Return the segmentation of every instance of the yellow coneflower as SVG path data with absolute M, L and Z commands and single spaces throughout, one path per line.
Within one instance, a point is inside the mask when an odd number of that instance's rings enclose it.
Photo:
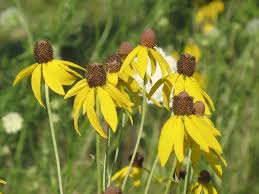
M 130 179 L 131 177 L 133 181 L 133 185 L 136 187 L 140 186 L 141 182 L 142 170 L 143 163 L 144 161 L 144 157 L 140 154 L 137 152 L 133 162 L 133 166 L 131 171 L 129 175 Z M 129 166 L 126 166 L 124 167 L 112 176 L 112 181 L 116 182 L 119 186 L 127 174 L 128 170 L 129 170 Z M 132 155 L 131 157 L 130 155 L 129 160 L 131 160 Z
M 171 94 L 173 89 L 173 95 L 178 95 L 180 92 L 185 91 L 190 95 L 193 97 L 194 102 L 201 101 L 202 101 L 205 106 L 205 113 L 206 115 L 210 115 L 211 113 L 210 109 L 215 112 L 215 108 L 213 103 L 211 99 L 207 93 L 200 87 L 196 80 L 193 76 L 195 69 L 196 64 L 195 57 L 191 55 L 187 54 L 181 54 L 180 58 L 177 62 L 177 73 L 172 73 L 167 76 L 168 77 L 162 78 L 155 83 L 150 92 L 149 95 L 152 96 L 153 94 L 157 89 L 160 85 L 164 84 L 163 89 L 163 97 L 164 105 L 169 111 L 169 106 Z
M 183 162 L 186 148 L 188 147 L 190 143 L 194 142 L 198 145 L 200 149 L 206 153 L 211 153 L 209 152 L 214 151 L 219 154 L 222 154 L 222 150 L 221 146 L 216 138 L 220 133 L 216 128 L 212 126 L 211 122 L 208 118 L 204 116 L 205 107 L 201 101 L 193 103 L 193 98 L 189 96 L 187 92 L 184 91 L 178 94 L 180 95 L 174 97 L 173 102 L 173 107 L 172 107 L 174 115 L 169 118 L 163 126 L 161 132 L 158 149 L 158 155 L 162 166 L 164 166 L 167 162 L 171 153 L 174 152 L 179 162 Z
M 0 179 L 0 184 L 7 184 L 5 181 Z M 0 190 L 0 194 L 4 194 L 1 192 Z
M 74 100 L 74 126 L 77 132 L 80 134 L 78 125 L 78 121 L 79 115 L 81 108 L 83 108 L 83 114 L 86 114 L 90 122 L 93 127 L 102 137 L 107 138 L 106 134 L 101 126 L 95 110 L 95 106 L 99 105 L 102 114 L 104 118 L 114 133 L 116 131 L 118 122 L 116 107 L 124 107 L 129 110 L 134 105 L 127 96 L 118 89 L 113 85 L 114 81 L 109 82 L 114 78 L 110 78 L 106 71 L 105 66 L 101 64 L 94 63 L 88 65 L 87 70 L 86 77 L 74 85 L 66 94 L 64 98 L 66 99 L 72 96 L 76 96 Z
M 198 182 L 193 185 L 191 189 L 192 193 L 197 194 L 218 194 L 218 193 L 215 187 L 210 183 L 211 177 L 209 172 L 205 170 L 204 170 L 200 172 L 198 178 Z
M 110 83 L 114 84 L 118 88 L 126 95 L 128 95 L 125 90 L 125 89 L 134 97 L 134 101 L 137 106 L 139 102 L 138 98 L 141 93 L 142 93 L 142 89 L 134 77 L 134 73 L 130 68 L 126 68 L 123 72 L 121 71 L 120 71 L 123 59 L 123 55 L 124 57 L 126 53 L 126 51 L 120 48 L 119 50 L 120 52 L 119 53 L 108 56 L 104 62 L 105 66 L 106 66 L 107 72 L 108 77 L 110 77 Z M 160 107 L 161 107 L 160 103 L 153 98 L 151 96 L 149 99 L 156 105 Z M 121 47 L 123 46 L 127 43 L 123 43 Z
M 163 78 L 166 74 L 171 72 L 169 64 L 166 61 L 162 56 L 157 50 L 155 46 L 156 46 L 156 36 L 153 30 L 151 29 L 145 29 L 141 36 L 140 43 L 136 48 L 131 51 L 129 55 L 125 59 L 121 68 L 121 71 L 124 71 L 126 67 L 130 66 L 133 70 L 139 74 L 142 79 L 146 74 L 147 70 L 148 60 L 152 61 L 151 62 L 151 75 L 155 74 L 157 63 L 157 61 L 160 66 Z M 137 58 L 137 60 L 134 59 Z
M 48 87 L 58 94 L 65 95 L 63 87 L 65 85 L 70 85 L 74 83 L 78 77 L 82 77 L 80 74 L 70 68 L 71 67 L 79 69 L 84 70 L 83 68 L 73 63 L 63 60 L 53 59 L 53 50 L 51 45 L 49 41 L 41 40 L 36 42 L 34 49 L 34 54 L 36 63 L 25 68 L 18 73 L 13 83 L 14 86 L 19 82 L 26 77 L 31 75 L 31 84 L 34 95 L 41 106 L 45 107 L 41 97 L 41 84 L 42 74 L 44 80 Z

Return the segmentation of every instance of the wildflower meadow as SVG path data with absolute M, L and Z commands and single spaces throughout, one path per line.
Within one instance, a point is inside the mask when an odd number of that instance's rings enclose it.
M 258 149 L 259 127 L 259 71 L 256 66 L 259 59 L 259 6 L 257 0 L 134 0 L 130 1 L 114 0 L 55 0 L 51 1 L 35 0 L 0 0 L 0 175 L 0 194 L 161 194 L 238 194 L 259 193 L 258 176 L 259 153 Z

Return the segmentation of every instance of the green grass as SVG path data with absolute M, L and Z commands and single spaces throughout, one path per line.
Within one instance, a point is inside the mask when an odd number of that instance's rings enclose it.
M 224 155 L 229 165 L 224 171 L 223 181 L 217 181 L 217 185 L 221 193 L 235 194 L 258 193 L 259 189 L 258 165 L 259 159 L 258 143 L 259 133 L 259 70 L 257 66 L 259 59 L 259 31 L 258 4 L 255 0 L 241 1 L 231 0 L 225 2 L 225 11 L 220 16 L 216 25 L 217 33 L 211 36 L 204 35 L 193 25 L 193 18 L 197 5 L 191 1 L 169 0 L 165 1 L 159 0 L 134 0 L 130 1 L 114 0 L 82 1 L 84 0 L 26 1 L 19 0 L 9 1 L 1 1 L 0 9 L 0 118 L 9 112 L 19 112 L 24 118 L 23 128 L 19 133 L 11 135 L 6 134 L 1 123 L 0 128 L 0 177 L 7 181 L 9 185 L 1 186 L 0 190 L 7 194 L 58 193 L 54 155 L 46 111 L 39 106 L 33 96 L 29 78 L 14 88 L 12 86 L 13 79 L 20 69 L 34 62 L 32 51 L 34 41 L 44 38 L 49 39 L 53 44 L 58 57 L 84 65 L 92 61 L 102 61 L 108 55 L 114 53 L 121 42 L 127 40 L 133 44 L 137 44 L 139 35 L 145 27 L 153 27 L 157 33 L 158 44 L 170 53 L 175 50 L 182 51 L 185 44 L 190 41 L 194 41 L 201 48 L 202 56 L 197 69 L 208 77 L 207 90 L 215 103 L 216 111 L 212 118 L 215 124 L 222 132 L 221 142 L 224 148 Z M 71 194 L 96 193 L 96 171 L 94 158 L 95 152 L 95 133 L 84 118 L 80 118 L 81 138 L 77 135 L 73 128 L 72 111 L 72 100 L 64 101 L 62 97 L 52 93 L 50 98 L 60 102 L 60 107 L 52 111 L 60 116 L 60 121 L 55 125 L 59 148 L 65 194 Z M 151 169 L 152 163 L 156 156 L 160 127 L 169 116 L 169 112 L 148 105 L 148 118 L 145 123 L 144 134 L 140 144 L 140 152 L 145 155 L 145 167 Z M 128 123 L 124 133 L 116 169 L 128 163 L 128 155 L 132 152 L 135 144 L 140 115 L 136 112 L 134 116 L 135 126 L 133 127 Z M 165 168 L 157 167 L 154 175 L 169 176 L 171 161 Z M 164 185 L 153 182 L 149 193 L 161 193 L 166 189 Z M 143 193 L 147 179 L 148 174 L 144 173 L 142 187 L 135 190 L 131 188 L 127 193 Z M 111 158 L 112 160 L 118 135 L 115 133 L 112 137 L 112 145 Z

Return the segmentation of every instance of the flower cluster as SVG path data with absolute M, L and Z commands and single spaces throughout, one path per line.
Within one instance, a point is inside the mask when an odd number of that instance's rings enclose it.
M 134 187 L 140 187 L 144 157 L 137 152 L 144 125 L 146 101 L 150 101 L 159 108 L 163 108 L 161 102 L 171 115 L 162 128 L 158 148 L 158 157 L 162 166 L 166 165 L 171 154 L 175 154 L 177 165 L 176 174 L 182 179 L 186 179 L 185 174 L 178 170 L 184 165 L 187 152 L 191 153 L 189 159 L 194 169 L 202 156 L 206 159 L 217 175 L 222 176 L 222 165 L 226 165 L 221 146 L 218 139 L 221 134 L 215 127 L 209 117 L 215 109 L 211 98 L 200 86 L 194 76 L 196 64 L 196 58 L 189 53 L 198 52 L 195 46 L 184 49 L 187 53 L 181 54 L 177 62 L 171 57 L 166 56 L 160 48 L 156 47 L 156 35 L 152 29 L 145 29 L 141 36 L 139 44 L 134 48 L 127 42 L 123 42 L 115 53 L 109 56 L 101 62 L 88 62 L 85 68 L 68 61 L 54 59 L 53 49 L 49 41 L 43 40 L 37 41 L 34 48 L 34 54 L 36 63 L 25 68 L 15 77 L 14 86 L 26 77 L 31 75 L 31 84 L 34 95 L 41 106 L 45 107 L 41 94 L 41 82 L 45 81 L 45 89 L 47 109 L 49 114 L 52 137 L 55 137 L 53 130 L 53 120 L 49 103 L 48 88 L 67 99 L 74 97 L 73 109 L 74 113 L 74 127 L 77 133 L 81 135 L 78 122 L 81 114 L 86 116 L 90 123 L 97 133 L 97 141 L 100 136 L 105 139 L 110 138 L 108 129 L 115 133 L 119 127 L 119 113 L 127 115 L 133 125 L 132 113 L 135 107 L 139 107 L 139 112 L 142 116 L 137 142 L 133 153 L 129 158 L 130 164 L 124 167 L 108 179 L 118 187 L 122 185 L 121 189 L 105 184 L 106 179 L 107 163 L 104 164 L 104 173 L 103 178 L 105 187 L 102 191 L 106 193 L 122 193 L 128 177 L 132 178 Z M 205 170 L 199 173 L 198 182 L 190 189 L 195 193 L 216 193 L 215 189 L 210 183 L 210 173 Z M 74 85 L 65 92 L 64 86 Z M 143 99 L 142 107 L 140 107 L 139 98 Z M 97 170 L 99 161 L 97 150 Z M 55 154 L 58 159 L 57 149 L 55 149 Z M 61 192 L 63 186 L 59 181 Z M 98 181 L 98 193 L 101 193 L 99 187 Z M 160 95 L 153 95 L 160 91 Z
M 212 1 L 206 5 L 200 7 L 196 13 L 196 23 L 201 26 L 203 32 L 206 34 L 212 31 L 219 15 L 221 13 L 224 11 L 224 2 L 221 0 L 214 0 Z

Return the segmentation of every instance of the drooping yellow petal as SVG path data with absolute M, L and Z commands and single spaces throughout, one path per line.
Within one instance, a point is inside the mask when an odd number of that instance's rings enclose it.
M 168 63 L 165 59 L 157 49 L 155 49 L 158 57 L 159 57 L 158 64 L 159 62 L 161 67 L 161 64 L 165 67 L 168 74 L 171 73 L 170 65 Z
M 98 118 L 94 109 L 95 103 L 95 93 L 94 89 L 91 89 L 91 90 L 87 97 L 87 109 L 86 107 L 87 116 L 90 122 L 93 127 L 103 138 L 107 138 L 107 136 L 105 132 L 103 130 L 99 122 Z
M 59 79 L 56 74 L 55 70 L 53 70 L 51 62 L 50 63 L 42 65 L 43 72 L 43 76 L 46 83 L 49 87 L 51 89 L 58 94 L 63 95 L 65 95 L 65 93 L 62 85 Z
M 56 63 L 52 63 L 51 66 L 51 68 L 56 77 L 58 77 L 59 80 L 62 85 L 72 85 L 76 80 L 78 78 L 73 75 L 69 73 L 58 64 Z
M 128 89 L 132 92 L 138 92 L 140 91 L 140 87 L 137 81 L 134 79 L 129 75 L 125 73 L 121 73 L 120 72 L 119 77 L 125 84 Z
M 124 178 L 126 175 L 129 168 L 128 166 L 127 166 L 123 168 L 113 175 L 111 180 L 113 181 L 117 180 L 121 178 Z
M 86 94 L 88 94 L 84 91 L 87 89 L 83 89 L 77 96 L 80 96 L 77 98 L 78 100 L 74 107 L 75 107 L 74 110 L 74 126 L 77 133 L 81 136 L 81 134 L 79 130 L 78 123 L 79 116 L 81 108 L 82 108 L 83 104 L 87 97 Z
M 208 153 L 209 152 L 209 148 L 208 144 L 206 140 L 195 127 L 191 121 L 191 120 L 188 116 L 184 116 L 184 122 L 185 128 L 188 133 L 193 140 L 194 141 L 199 145 L 202 150 Z
M 44 104 L 41 97 L 41 66 L 43 65 L 38 65 L 34 70 L 32 74 L 31 80 L 31 84 L 33 92 L 35 97 L 39 103 L 39 104 L 45 108 Z
M 138 53 L 137 58 L 137 63 L 134 64 L 134 67 L 138 73 L 141 77 L 143 79 L 145 75 L 147 70 L 148 60 L 148 53 L 147 48 L 142 46 Z
M 177 127 L 171 129 L 172 134 L 172 139 L 174 143 L 174 150 L 177 158 L 180 163 L 182 163 L 184 159 L 184 127 L 182 119 L 178 116 L 175 117 L 178 117 L 176 121 L 177 123 L 175 124 Z
M 126 68 L 127 68 L 136 56 L 141 48 L 141 46 L 137 46 L 136 48 L 131 51 L 124 61 L 121 67 L 120 73 L 121 71 L 122 73 L 125 69 Z
M 67 66 L 62 63 L 57 63 L 59 66 L 67 72 L 68 72 L 73 75 L 77 77 L 82 79 L 84 77 L 82 75 L 72 69 L 68 66 Z
M 221 146 L 215 137 L 207 127 L 208 127 L 204 121 L 198 117 L 194 116 L 191 116 L 191 121 L 193 125 L 203 138 L 206 139 L 209 146 L 209 147 L 213 149 L 219 153 L 222 153 L 222 149 Z
M 191 79 L 187 77 L 185 80 L 185 89 L 188 94 L 193 97 L 195 103 L 197 101 L 202 101 L 205 107 L 205 114 L 207 115 L 211 115 L 211 113 L 209 107 L 204 98 L 201 92 L 202 90 L 199 85 L 198 85 L 194 79 Z
M 13 83 L 13 87 L 14 86 L 19 82 L 26 77 L 31 75 L 34 70 L 38 65 L 39 64 L 34 64 L 32 65 L 31 65 L 23 69 L 17 74 Z
M 191 160 L 193 165 L 195 166 L 200 158 L 201 156 L 201 151 L 198 145 L 194 142 L 192 142 L 191 147 L 192 152 L 191 155 Z
M 69 97 L 76 95 L 79 91 L 88 86 L 87 81 L 86 79 L 83 79 L 78 82 L 69 90 L 68 91 L 64 97 L 64 99 L 71 98 Z
M 185 86 L 184 81 L 185 83 L 184 77 L 181 75 L 179 75 L 175 82 L 174 89 L 174 95 L 177 95 L 181 92 L 185 90 Z
M 64 65 L 72 67 L 83 70 L 84 71 L 85 71 L 87 70 L 82 67 L 74 63 L 68 61 L 55 59 L 56 60 L 52 60 L 55 62 L 64 64 Z
M 217 129 L 214 127 L 214 125 L 210 119 L 205 116 L 199 118 L 205 121 L 203 122 L 206 122 L 208 129 L 210 129 L 213 135 L 216 136 L 221 136 L 221 132 Z
M 218 194 L 218 193 L 215 187 L 211 185 L 209 187 L 209 194 Z
M 129 99 L 128 97 L 124 95 L 121 91 L 112 85 L 111 84 L 107 84 L 107 87 L 106 85 L 105 89 L 109 94 L 115 102 L 122 106 L 130 107 L 134 105 Z
M 118 74 L 116 73 L 110 73 L 107 75 L 107 79 L 109 83 L 115 86 L 117 85 L 118 81 Z
M 151 77 L 156 71 L 156 65 L 157 65 L 156 61 L 154 57 L 150 52 L 149 50 L 148 53 L 151 65 Z
M 159 89 L 160 87 L 164 82 L 164 78 L 160 78 L 152 87 L 150 91 L 147 96 L 149 97 L 153 96 L 153 94 L 157 91 L 158 87 Z
M 114 102 L 113 101 L 109 95 L 103 88 L 99 87 L 98 88 L 97 93 L 99 98 L 101 111 L 104 117 L 104 118 L 111 128 L 113 132 L 115 132 L 117 128 L 118 120 L 117 114 Z
M 172 116 L 173 117 L 169 118 L 163 126 L 161 132 L 158 148 L 158 155 L 161 165 L 162 166 L 164 167 L 168 160 L 171 153 L 173 149 L 173 145 L 174 143 L 172 138 L 173 134 L 174 136 L 173 131 L 178 128 L 177 123 L 178 125 L 177 118 L 178 117 Z
M 203 90 L 201 90 L 201 92 L 206 101 L 209 105 L 212 110 L 215 111 L 215 107 L 213 102 L 209 95 Z
M 3 184 L 7 184 L 7 182 L 3 180 L 0 179 L 0 183 Z
M 166 64 L 162 62 L 157 51 L 153 49 L 149 49 L 153 57 L 155 58 L 159 65 L 161 70 L 162 75 L 163 79 L 166 75 Z
M 204 187 L 203 185 L 203 194 L 209 194 L 208 187 L 206 184 Z
M 170 103 L 171 91 L 172 87 L 171 87 L 166 83 L 168 82 L 165 82 L 162 90 L 162 93 L 164 105 L 167 110 L 170 110 Z
M 169 74 L 169 75 L 165 77 L 165 81 L 172 87 L 174 86 L 177 79 L 180 75 L 177 73 L 173 73 Z
M 219 157 L 216 155 L 211 151 L 209 152 L 211 153 L 206 153 L 204 154 L 206 159 L 209 163 L 210 165 L 219 177 L 223 176 L 222 175 L 222 169 Z

